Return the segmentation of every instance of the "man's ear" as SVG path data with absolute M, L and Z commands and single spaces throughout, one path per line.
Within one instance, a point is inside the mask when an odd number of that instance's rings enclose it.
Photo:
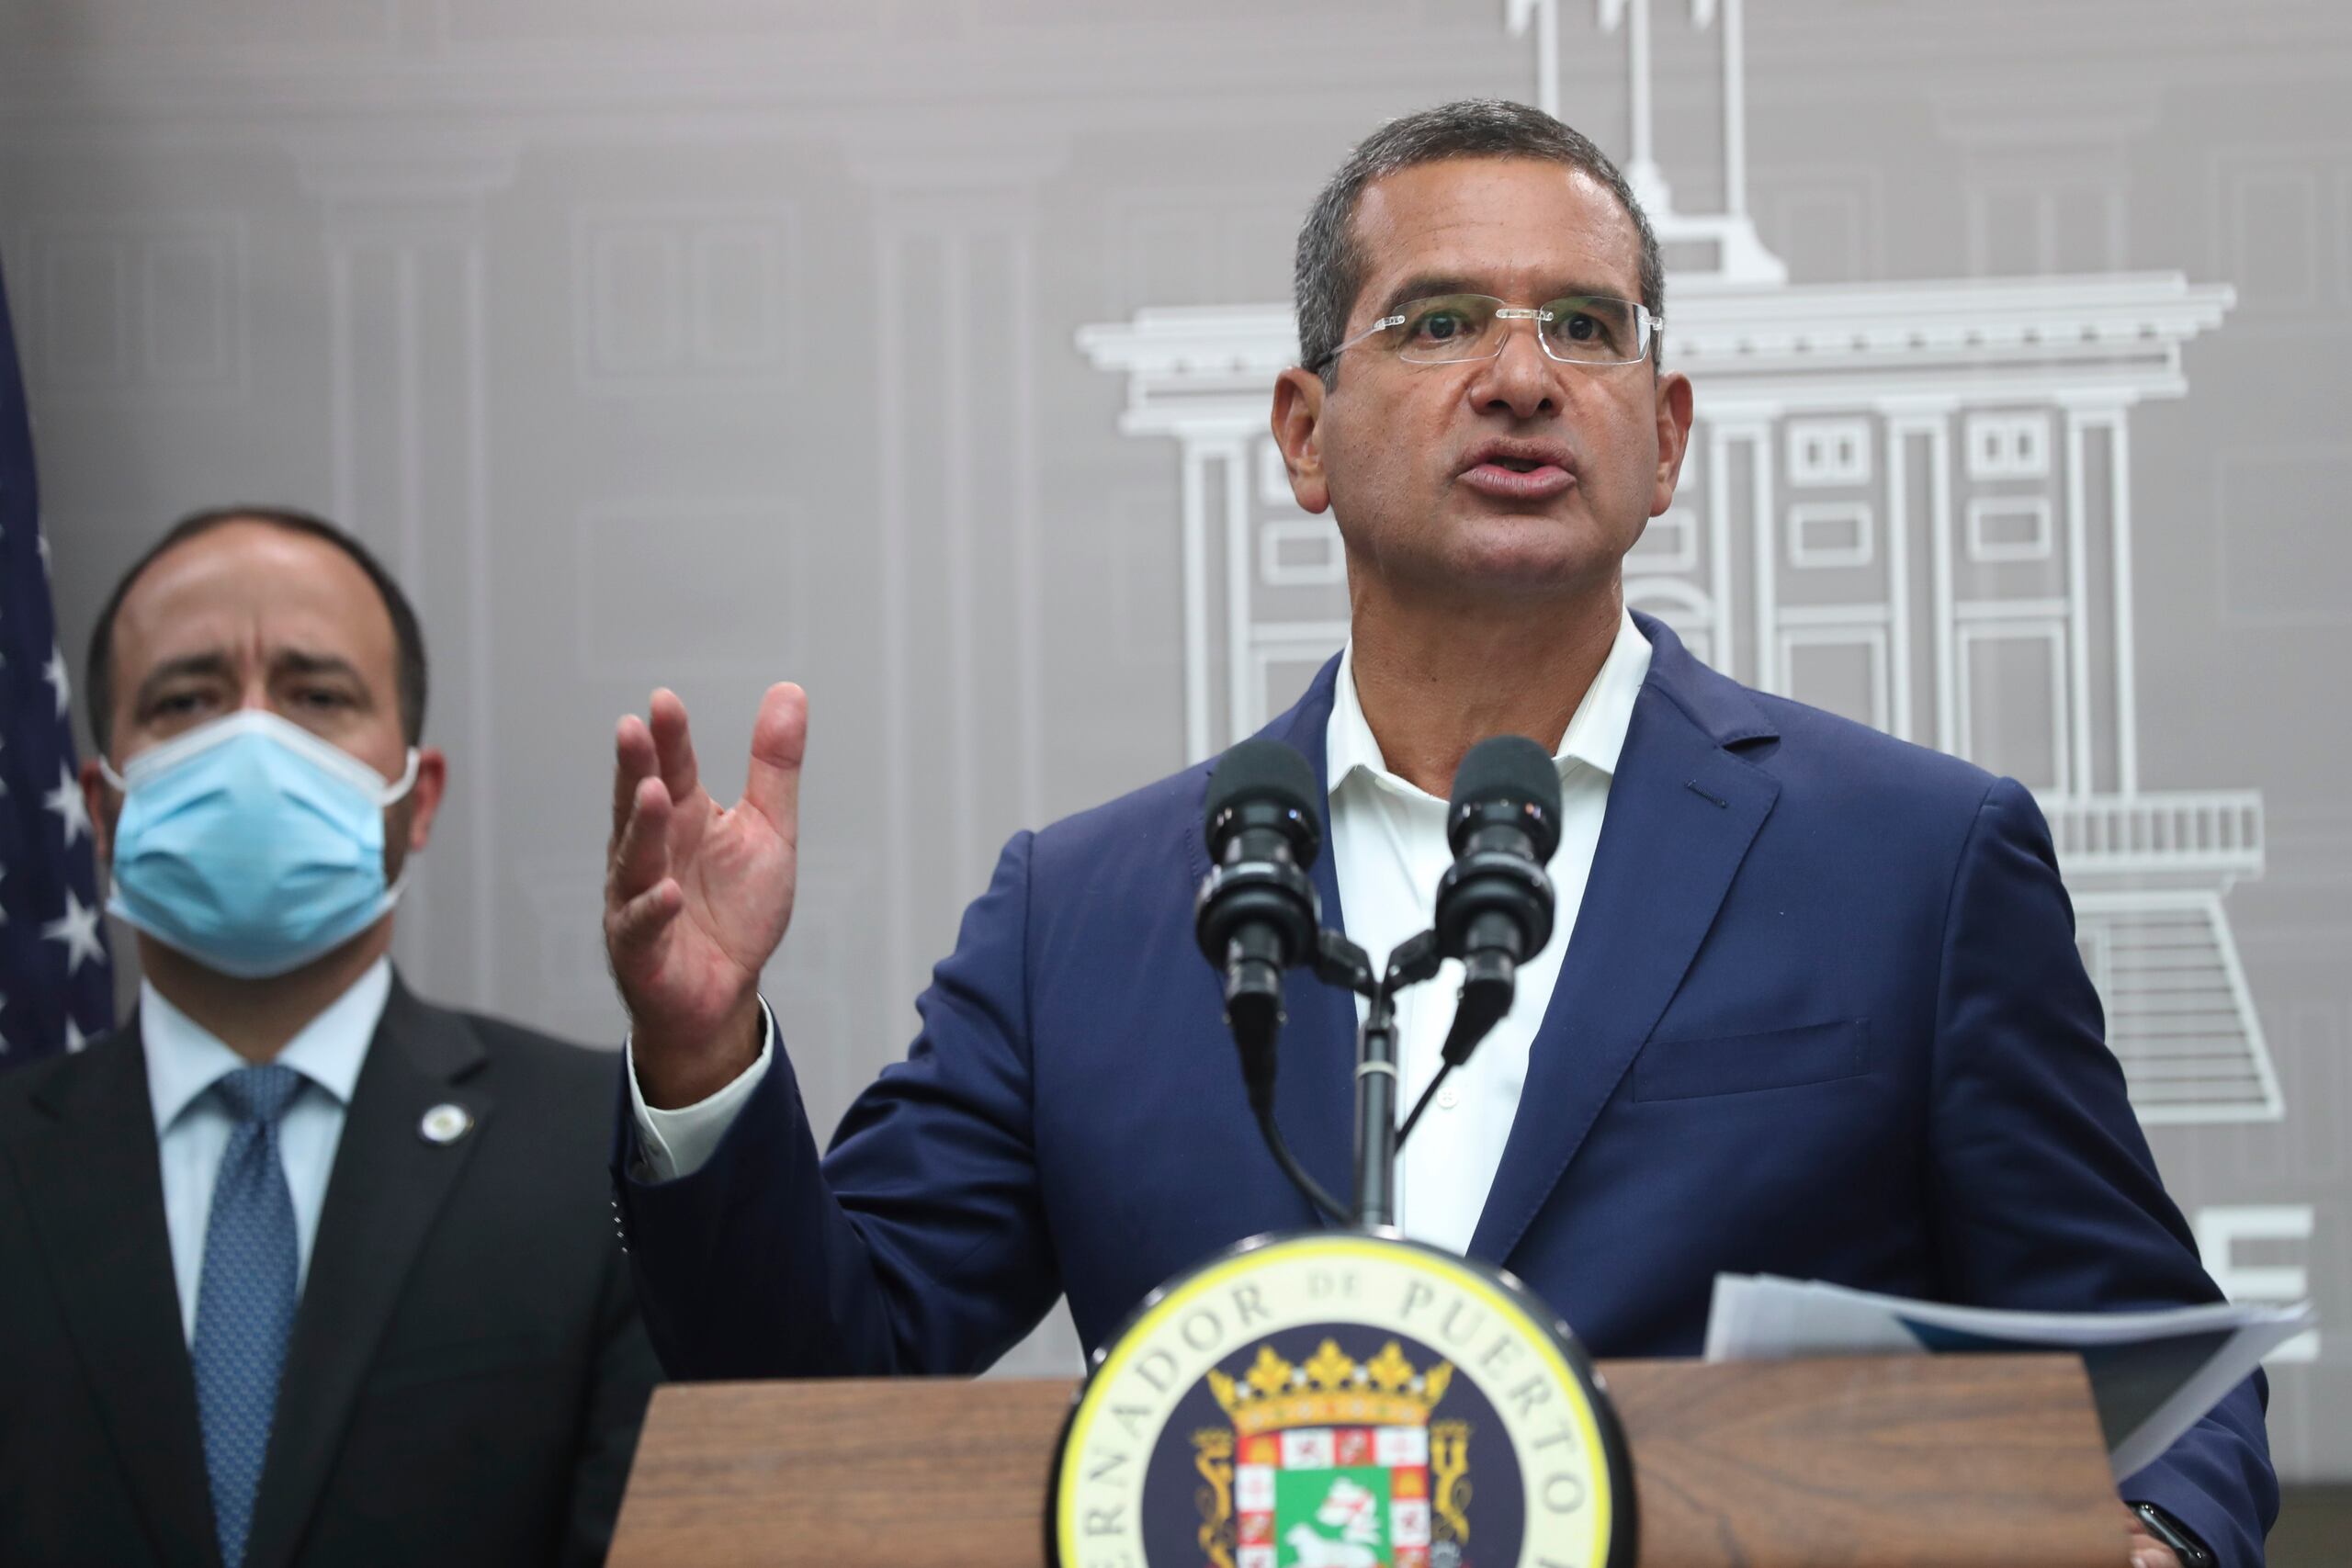
M 1297 505 L 1309 513 L 1321 513 L 1329 507 L 1329 488 L 1320 457 L 1319 423 L 1326 389 L 1320 378 L 1302 368 L 1293 367 L 1281 372 L 1274 388 L 1271 421 L 1272 434 L 1282 453 Z
M 439 748 L 426 747 L 419 750 L 417 775 L 406 798 L 410 809 L 406 835 L 408 852 L 417 852 L 426 848 L 432 828 L 446 792 L 447 776 L 446 755 Z
M 105 779 L 97 757 L 84 759 L 80 764 L 77 775 L 94 840 L 96 863 L 102 872 L 110 873 L 112 838 L 122 798 Z
M 1659 374 L 1655 389 L 1658 457 L 1650 515 L 1661 516 L 1670 508 L 1679 481 L 1679 471 L 1687 453 L 1693 419 L 1694 401 L 1691 382 L 1679 371 Z

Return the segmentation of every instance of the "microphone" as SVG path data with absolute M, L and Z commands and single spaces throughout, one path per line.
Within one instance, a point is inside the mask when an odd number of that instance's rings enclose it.
M 1233 746 L 1219 761 L 1207 786 L 1204 829 L 1213 869 L 1199 889 L 1195 913 L 1196 937 L 1210 964 L 1223 974 L 1226 1017 L 1240 1053 L 1244 1078 L 1253 1110 L 1271 1111 L 1275 1073 L 1274 1045 L 1282 1022 L 1282 983 L 1285 969 L 1316 957 L 1320 930 L 1319 899 L 1308 874 L 1322 846 L 1317 785 L 1311 766 L 1297 750 L 1279 741 L 1254 738 Z
M 1543 949 L 1552 935 L 1555 898 L 1544 867 L 1558 846 L 1561 794 L 1555 761 L 1542 747 L 1521 736 L 1498 736 L 1473 746 L 1458 768 L 1448 812 L 1448 840 L 1457 857 L 1442 879 L 1436 897 L 1435 928 L 1441 955 L 1462 960 L 1465 971 L 1456 1014 L 1441 1052 L 1447 1068 L 1460 1066 L 1512 1006 L 1517 968 Z

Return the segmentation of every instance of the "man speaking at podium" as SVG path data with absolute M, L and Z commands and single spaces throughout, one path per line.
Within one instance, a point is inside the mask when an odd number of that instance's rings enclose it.
M 1322 192 L 1301 233 L 1295 282 L 1303 364 L 1277 379 L 1272 420 L 1300 505 L 1334 515 L 1349 560 L 1351 640 L 1266 733 L 1305 752 L 1329 793 L 1328 852 L 1314 866 L 1325 913 L 1375 958 L 1429 922 L 1454 768 L 1479 739 L 1517 733 L 1555 751 L 1563 796 L 1556 939 L 1522 971 L 1513 1010 L 1402 1153 L 1402 1229 L 1518 1274 L 1601 1357 L 1695 1354 L 1717 1270 L 1769 1271 L 1912 1296 L 2023 1309 L 2123 1310 L 2216 1300 L 2126 1100 L 2041 814 L 2021 785 L 1717 675 L 1623 601 L 1621 560 L 1672 499 L 1693 415 L 1690 382 L 1662 367 L 1658 246 L 1621 175 L 1589 141 L 1532 108 L 1464 102 L 1391 122 L 1360 146 Z M 977 1372 L 1023 1336 L 1064 1292 L 1091 1349 L 1157 1285 L 1241 1238 L 1317 1223 L 1258 1139 L 1220 1014 L 1220 982 L 1193 942 L 1205 766 L 1010 842 L 925 996 L 912 1051 L 856 1100 L 821 1158 L 786 1058 L 793 1021 L 766 1015 L 755 981 L 790 924 L 807 710 L 800 690 L 779 684 L 760 706 L 743 798 L 724 809 L 707 790 L 674 694 L 620 722 L 605 931 L 633 1029 L 616 1181 L 655 1343 L 678 1376 L 737 1377 Z M 2230 1563 L 2256 1563 L 2276 1504 L 2258 1385 L 2250 1382 L 2127 1486 Z M 1294 972 L 1280 1048 L 1278 1120 L 1308 1169 L 1336 1187 L 1348 1168 L 1355 1016 L 1351 998 Z M 1430 1079 L 1453 986 L 1408 993 L 1400 1024 L 1404 1095 Z M 2135 1535 L 2133 1562 L 2172 1556 Z

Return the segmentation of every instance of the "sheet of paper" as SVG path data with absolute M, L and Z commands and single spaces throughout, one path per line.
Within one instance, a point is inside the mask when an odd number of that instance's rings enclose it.
M 1768 1359 L 1816 1356 L 1988 1351 L 2073 1350 L 2084 1358 L 2116 1476 L 2120 1480 L 2150 1463 L 2253 1371 L 2273 1348 L 2314 1326 L 2316 1316 L 2309 1303 L 2288 1307 L 2226 1303 L 2142 1312 L 2068 1314 L 1952 1306 L 1777 1277 L 1724 1274 L 1715 1280 L 1704 1352 L 1708 1360 Z

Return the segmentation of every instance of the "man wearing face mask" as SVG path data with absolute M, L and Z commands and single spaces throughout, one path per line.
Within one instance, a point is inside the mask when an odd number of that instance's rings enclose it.
M 492 1020 L 436 1009 L 405 989 L 389 960 L 394 908 L 444 795 L 447 759 L 421 742 L 427 671 L 421 633 L 404 594 L 359 544 L 301 513 L 236 508 L 187 518 L 125 574 L 94 629 L 86 689 L 96 748 L 81 783 L 115 915 L 135 930 L 144 983 L 131 1021 L 83 1051 L 0 1080 L 0 1562 L 225 1564 L 566 1563 L 601 1561 L 647 1397 L 657 1376 L 602 1188 L 610 1059 Z

